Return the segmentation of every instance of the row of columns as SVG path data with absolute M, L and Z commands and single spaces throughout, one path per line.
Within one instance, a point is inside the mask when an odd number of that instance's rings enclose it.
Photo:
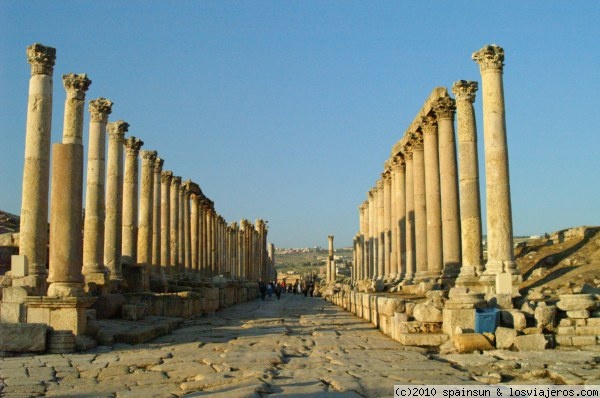
M 269 277 L 273 265 L 267 253 L 267 228 L 265 220 L 257 220 L 254 225 L 246 220 L 229 224 L 215 211 L 214 203 L 203 194 L 198 184 L 163 170 L 164 161 L 153 150 L 141 150 L 144 142 L 133 136 L 125 137 L 130 125 L 122 120 L 109 123 L 108 118 L 112 111 L 112 102 L 104 97 L 89 102 L 90 115 L 85 212 L 83 217 L 83 126 L 85 94 L 92 81 L 84 74 L 63 75 L 63 84 L 67 93 L 62 143 L 53 145 L 53 166 L 49 161 L 52 102 L 52 78 L 56 50 L 36 43 L 26 49 L 31 72 L 28 106 L 21 218 L 20 255 L 28 266 L 28 284 L 40 295 L 56 297 L 77 297 L 85 294 L 84 290 L 100 292 L 123 288 L 136 291 L 149 291 L 151 278 L 161 281 L 177 278 L 224 276 L 230 278 L 252 280 Z M 52 183 L 49 238 L 47 233 L 49 170 L 52 170 Z M 140 279 L 126 281 L 123 265 L 138 272 Z M 49 272 L 46 267 L 46 249 L 49 244 Z M 106 134 L 108 134 L 108 153 L 106 153 Z
M 355 259 L 353 279 L 381 279 L 409 283 L 421 281 L 445 281 L 471 287 L 484 281 L 489 284 L 499 273 L 517 274 L 514 258 L 512 236 L 512 223 L 502 75 L 504 63 L 504 50 L 500 47 L 491 44 L 473 54 L 473 60 L 479 64 L 482 79 L 483 97 L 483 119 L 486 178 L 488 258 L 484 267 L 482 255 L 482 236 L 476 125 L 473 105 L 478 82 L 459 80 L 451 87 L 456 99 L 450 97 L 444 87 L 435 89 L 401 140 L 396 144 L 380 178 L 359 207 L 359 232 L 354 239 Z M 454 126 L 455 111 L 457 115 L 457 135 Z M 458 137 L 458 158 L 457 162 L 456 137 Z

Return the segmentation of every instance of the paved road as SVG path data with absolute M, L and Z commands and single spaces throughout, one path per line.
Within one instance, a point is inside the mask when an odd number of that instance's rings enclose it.
M 287 294 L 279 302 L 275 298 L 263 302 L 258 300 L 222 310 L 211 316 L 188 320 L 171 334 L 143 345 L 104 347 L 86 353 L 19 357 L 0 359 L 0 386 L 3 396 L 12 397 L 30 396 L 91 397 L 194 397 L 208 395 L 212 397 L 278 397 L 282 396 L 311 397 L 325 396 L 354 397 L 392 396 L 393 384 L 425 383 L 430 384 L 463 384 L 471 382 L 469 376 L 445 363 L 429 360 L 418 351 L 404 348 L 364 321 L 321 299 Z

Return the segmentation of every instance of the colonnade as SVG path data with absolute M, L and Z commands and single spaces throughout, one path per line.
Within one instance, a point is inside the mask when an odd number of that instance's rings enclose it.
M 113 291 L 149 291 L 158 286 L 162 292 L 169 281 L 210 278 L 220 275 L 228 279 L 256 281 L 273 275 L 273 263 L 268 254 L 266 222 L 259 219 L 253 224 L 246 220 L 229 223 L 215 210 L 214 202 L 205 196 L 198 183 L 174 175 L 173 171 L 163 169 L 165 161 L 153 150 L 142 149 L 144 142 L 135 136 L 124 137 L 131 126 L 122 120 L 108 122 L 114 104 L 104 97 L 89 101 L 90 118 L 84 212 L 83 207 L 83 128 L 85 96 L 92 81 L 84 74 L 68 74 L 63 76 L 63 84 L 67 93 L 62 144 L 54 144 L 52 168 L 49 161 L 52 102 L 52 77 L 56 56 L 56 49 L 36 43 L 26 49 L 31 69 L 24 166 L 19 259 L 24 263 L 27 271 L 22 285 L 31 287 L 37 295 L 61 298 Z M 53 170 L 50 214 L 48 206 L 49 170 Z M 50 253 L 47 270 L 46 252 L 48 244 Z M 50 235 L 46 226 L 50 215 Z
M 472 287 L 483 286 L 489 289 L 497 274 L 506 273 L 516 275 L 512 237 L 512 222 L 502 74 L 504 63 L 504 49 L 495 45 L 488 45 L 474 53 L 472 58 L 480 67 L 482 83 L 487 213 L 487 261 L 484 265 L 482 253 L 482 235 L 476 125 L 473 105 L 478 82 L 459 80 L 452 85 L 453 99 L 444 87 L 435 88 L 403 136 L 393 147 L 390 158 L 385 162 L 383 172 L 359 208 L 359 231 L 354 240 L 355 258 L 353 274 L 354 280 L 381 280 L 406 284 L 424 281 L 431 281 Z M 455 113 L 457 120 L 456 131 L 454 121 Z

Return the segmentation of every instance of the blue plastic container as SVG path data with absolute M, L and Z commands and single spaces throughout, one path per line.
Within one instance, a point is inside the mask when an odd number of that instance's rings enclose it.
M 500 316 L 500 311 L 496 308 L 477 308 L 475 315 L 475 333 L 483 333 L 485 332 L 494 333 L 499 324 Z

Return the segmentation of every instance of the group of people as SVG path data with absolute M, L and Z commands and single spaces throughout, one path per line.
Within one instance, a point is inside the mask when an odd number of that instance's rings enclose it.
M 261 279 L 259 282 L 259 289 L 261 300 L 265 300 L 268 295 L 270 299 L 274 293 L 278 301 L 280 300 L 281 294 L 285 293 L 302 294 L 306 297 L 313 297 L 315 286 L 313 282 L 303 282 L 297 281 L 293 284 L 288 284 L 284 281 L 280 282 L 276 282 L 272 280 L 266 283 Z

